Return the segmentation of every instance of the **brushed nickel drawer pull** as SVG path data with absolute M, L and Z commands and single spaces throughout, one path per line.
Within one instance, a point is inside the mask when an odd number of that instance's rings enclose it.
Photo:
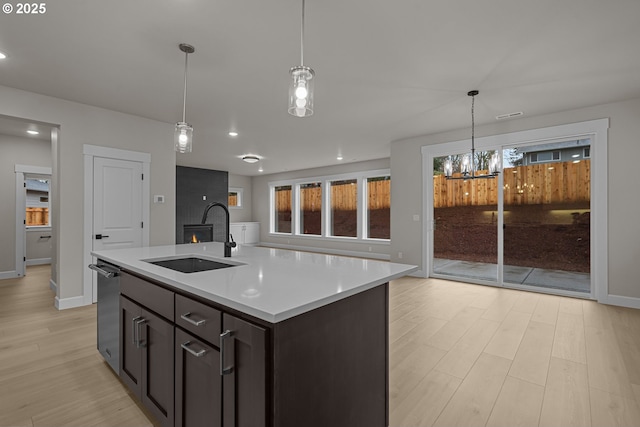
M 191 341 L 188 341 L 182 344 L 181 345 L 181 349 L 182 348 L 191 354 L 196 357 L 201 357 L 205 355 L 207 351 L 204 349 L 198 350 L 200 351 L 195 351 L 189 347 L 191 345 Z
M 206 319 L 197 320 L 197 321 L 190 318 L 191 314 L 192 315 L 191 311 L 181 315 L 180 318 L 195 326 L 200 326 L 205 324 L 206 323 Z
M 234 370 L 233 365 L 225 368 L 225 342 L 226 338 L 233 336 L 233 332 L 227 329 L 224 333 L 220 334 L 220 376 L 231 374 Z

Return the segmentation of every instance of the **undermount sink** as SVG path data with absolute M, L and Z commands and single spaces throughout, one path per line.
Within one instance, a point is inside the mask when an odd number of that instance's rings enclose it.
M 184 273 L 190 273 L 207 271 L 238 266 L 235 264 L 229 264 L 207 259 L 195 257 L 189 257 L 173 259 L 153 260 L 144 260 L 146 262 L 166 268 Z

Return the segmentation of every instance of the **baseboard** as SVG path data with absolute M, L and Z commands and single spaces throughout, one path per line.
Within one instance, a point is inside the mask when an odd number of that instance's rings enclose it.
M 86 305 L 84 301 L 84 297 L 80 296 L 62 299 L 57 296 L 55 298 L 55 307 L 59 310 L 74 308 Z
M 42 258 L 38 259 L 30 259 L 26 260 L 26 264 L 27 266 L 40 265 L 51 264 L 51 258 Z
M 300 251 L 336 255 L 349 256 L 361 258 L 382 260 L 386 261 L 390 261 L 390 255 L 378 253 L 368 252 L 350 251 L 334 249 L 301 246 L 271 243 L 265 243 L 261 242 L 256 246 L 269 247 L 283 249 L 296 250 Z
M 612 305 L 620 306 L 629 308 L 640 309 L 640 298 L 614 295 L 607 295 L 604 301 L 601 301 L 602 303 Z
M 14 270 L 15 271 L 10 271 L 0 272 L 0 279 L 4 279 L 17 278 L 21 276 L 18 276 L 16 271 Z
M 418 270 L 409 274 L 410 277 L 422 278 L 426 278 L 427 277 L 423 271 L 422 270 Z

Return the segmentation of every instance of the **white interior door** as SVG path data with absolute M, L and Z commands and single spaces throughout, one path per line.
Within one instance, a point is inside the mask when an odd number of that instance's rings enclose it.
M 118 249 L 143 246 L 143 166 L 141 162 L 98 157 L 94 157 L 93 202 L 93 230 L 92 234 L 93 250 Z M 97 294 L 97 282 L 94 274 L 93 289 L 94 301 Z

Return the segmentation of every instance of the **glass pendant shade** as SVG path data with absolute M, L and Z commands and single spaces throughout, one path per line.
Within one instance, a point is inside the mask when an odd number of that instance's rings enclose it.
M 461 168 L 461 172 L 463 175 L 467 175 L 471 173 L 471 154 L 467 154 L 463 156 L 460 167 Z
M 315 74 L 311 68 L 304 66 L 298 66 L 291 68 L 290 73 L 291 78 L 289 88 L 289 99 L 288 110 L 289 114 L 299 117 L 307 117 L 313 115 L 313 89 L 314 83 L 313 78 Z
M 453 172 L 453 166 L 451 158 L 447 158 L 445 161 L 444 166 L 444 173 L 446 177 L 448 177 L 452 176 Z
M 178 122 L 175 127 L 174 144 L 175 151 L 181 153 L 190 153 L 192 150 L 192 145 L 193 127 L 185 122 Z
M 489 161 L 489 169 L 488 173 L 491 175 L 496 175 L 499 173 L 500 169 L 500 160 L 497 152 L 496 152 L 494 153 L 493 153 Z

